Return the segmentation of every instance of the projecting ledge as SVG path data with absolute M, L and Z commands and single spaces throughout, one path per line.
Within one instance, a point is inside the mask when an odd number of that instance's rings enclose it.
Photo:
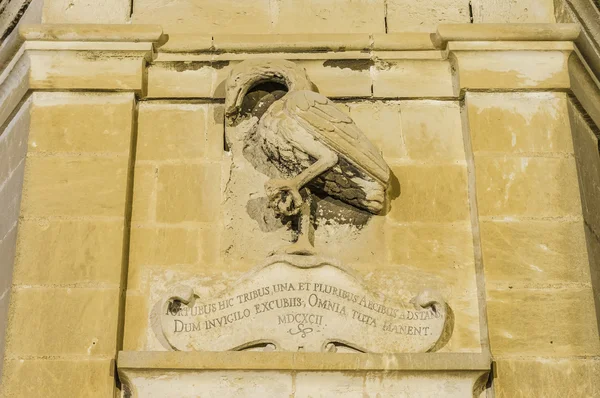
M 417 371 L 436 370 L 468 371 L 489 370 L 491 362 L 490 356 L 486 354 L 456 353 L 423 353 L 401 354 L 349 354 L 294 352 L 264 352 L 242 351 L 206 352 L 157 352 L 121 351 L 118 356 L 118 369 L 153 369 L 176 370 L 300 370 L 304 371 L 315 370 L 340 371 L 358 370 L 371 371 L 391 371 L 410 370 Z
M 477 397 L 484 388 L 489 375 L 491 364 L 489 355 L 483 354 L 436 353 L 404 354 L 351 354 L 284 352 L 230 352 L 120 352 L 118 358 L 118 372 L 124 387 L 124 396 L 141 397 L 152 396 L 169 397 L 194 396 L 200 393 L 223 397 L 236 396 L 287 396 L 291 397 L 356 395 L 365 396 L 388 396 L 402 390 L 404 397 Z

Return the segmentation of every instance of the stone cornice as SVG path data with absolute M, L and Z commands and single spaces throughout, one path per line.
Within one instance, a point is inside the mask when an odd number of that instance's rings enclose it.
M 262 352 L 240 351 L 208 352 L 160 352 L 120 351 L 118 357 L 118 366 L 119 370 L 198 370 L 283 370 L 354 371 L 358 370 L 373 371 L 400 371 L 404 370 L 421 371 L 489 371 L 491 364 L 490 354 L 450 353 L 377 354 L 342 354 L 320 353 L 286 352 Z
M 160 25 L 120 25 L 98 24 L 30 24 L 19 27 L 19 34 L 24 40 L 31 41 L 76 42 L 146 42 L 155 43 L 160 41 L 163 36 L 163 31 Z

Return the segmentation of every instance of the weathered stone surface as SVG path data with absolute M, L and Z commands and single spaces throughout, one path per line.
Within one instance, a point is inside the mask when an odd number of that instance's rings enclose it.
M 29 152 L 64 152 L 87 153 L 94 152 L 107 153 L 128 154 L 130 149 L 131 129 L 133 118 L 134 97 L 132 93 L 117 94 L 49 93 L 34 93 L 31 126 L 29 137 Z
M 134 168 L 134 179 L 132 205 L 132 222 L 136 223 L 141 222 L 156 221 L 156 198 L 158 174 L 158 167 L 152 164 L 136 164 Z
M 41 90 L 122 90 L 142 92 L 145 87 L 144 82 L 144 59 L 152 53 L 152 43 L 81 43 L 71 44 L 73 48 L 68 44 L 51 42 L 34 42 L 28 46 L 27 54 L 30 61 L 31 67 L 28 81 L 30 88 Z
M 401 225 L 390 225 L 386 232 L 387 244 L 390 254 L 390 262 L 398 266 L 412 266 L 439 276 L 454 283 L 460 283 L 462 277 L 466 274 L 474 275 L 474 256 L 471 225 L 469 222 L 457 222 L 450 224 L 432 223 L 428 224 L 420 223 Z
M 206 226 L 200 227 L 161 227 L 150 225 L 144 226 L 135 226 L 132 230 L 130 262 L 133 266 L 146 265 L 169 265 L 173 266 L 201 264 L 205 268 L 215 263 L 218 258 L 219 249 L 218 240 L 218 232 L 215 227 Z
M 386 10 L 387 27 L 389 32 L 415 31 L 434 32 L 438 24 L 443 23 L 464 23 L 466 24 L 470 22 L 469 11 L 469 0 L 436 0 L 423 2 L 408 0 L 388 0 Z
M 347 104 L 352 118 L 365 134 L 382 152 L 385 158 L 392 161 L 396 159 L 420 161 L 429 161 L 437 163 L 465 161 L 460 109 L 457 103 L 444 101 L 415 100 L 416 101 L 392 101 L 360 102 Z
M 596 303 L 596 315 L 599 331 L 600 329 L 600 238 L 590 229 L 588 225 L 585 225 L 585 232 L 587 243 L 587 249 L 589 257 L 589 264 L 591 281 L 595 305 Z
M 143 351 L 146 338 L 146 334 L 148 330 L 148 315 L 149 311 L 148 306 L 148 301 L 145 295 L 135 294 L 134 289 L 128 289 L 126 297 L 125 319 L 123 343 L 123 350 Z
M 309 353 L 287 353 L 283 352 L 259 353 L 250 352 L 240 353 L 227 353 L 205 352 L 190 353 L 183 359 L 170 353 L 154 353 L 122 352 L 119 356 L 121 378 L 128 380 L 127 385 L 142 395 L 157 393 L 165 397 L 179 397 L 197 394 L 197 385 L 202 385 L 210 393 L 220 396 L 224 394 L 236 397 L 259 396 L 282 396 L 315 397 L 344 396 L 355 397 L 378 396 L 397 396 L 399 391 L 407 398 L 440 397 L 463 397 L 477 395 L 481 392 L 489 371 L 489 358 L 481 354 L 448 355 L 444 354 L 433 356 L 429 354 L 371 355 L 356 356 Z M 179 369 L 187 369 L 185 373 L 179 373 Z M 166 377 L 156 377 L 163 373 Z M 273 371 L 274 367 L 281 370 Z
M 569 131 L 569 121 L 567 111 L 567 94 L 538 92 L 536 93 L 466 93 L 472 147 L 474 152 L 501 152 L 512 153 L 535 152 L 554 152 L 573 153 L 573 145 L 571 135 Z
M 554 4 L 553 0 L 472 0 L 473 16 L 474 23 L 552 23 L 556 22 L 554 16 Z
M 373 74 L 373 97 L 392 97 L 396 98 L 409 97 L 455 97 L 451 69 L 449 62 L 440 60 L 400 60 L 386 62 L 376 65 Z M 414 76 L 419 76 L 419 79 L 415 79 Z
M 461 163 L 465 161 L 465 156 L 460 108 L 458 102 L 426 100 L 422 101 L 401 101 L 401 117 L 402 121 L 403 141 L 405 143 L 408 156 L 411 160 L 433 163 Z
M 15 252 L 17 233 L 16 223 L 13 228 L 0 240 L 0 273 L 0 377 L 3 372 L 5 346 L 5 339 L 8 316 L 12 279 L 13 263 Z
M 482 221 L 480 225 L 486 280 L 491 284 L 501 283 L 505 286 L 515 284 L 527 284 L 533 286 L 545 284 L 568 282 L 589 283 L 590 278 L 588 258 L 583 225 L 582 221 L 521 221 L 517 222 L 505 221 Z
M 581 216 L 581 205 L 574 158 L 509 157 L 476 157 L 475 162 L 477 185 L 478 208 L 480 216 L 496 216 L 509 217 L 513 216 L 542 217 L 573 216 Z
M 10 320 L 7 336 L 7 356 L 53 356 L 73 354 L 92 356 L 97 355 L 113 355 L 116 344 L 119 289 L 65 288 L 26 288 L 12 291 L 13 303 L 9 314 Z
M 569 106 L 569 112 L 571 123 L 571 128 L 577 165 L 583 212 L 586 222 L 591 225 L 596 234 L 600 234 L 600 162 L 599 143 L 592 124 L 585 118 L 581 112 L 571 100 Z
M 219 61 L 215 62 L 203 61 L 194 62 L 176 61 L 161 61 L 160 57 L 155 63 L 148 66 L 148 98 L 167 98 L 171 97 L 184 98 L 224 98 L 224 81 L 228 72 L 227 66 L 231 65 L 232 61 Z
M 487 311 L 491 348 L 493 355 L 545 356 L 544 357 L 565 356 L 600 355 L 600 343 L 591 288 L 524 289 L 509 289 L 503 290 L 487 290 Z
M 213 209 L 221 204 L 221 164 L 205 163 L 203 164 L 168 164 L 159 167 L 156 217 L 157 221 L 170 223 L 187 222 L 207 222 L 216 221 L 219 214 Z
M 23 185 L 23 178 L 25 167 L 25 161 L 23 160 L 13 171 L 8 179 L 0 183 L 0 203 L 3 203 L 0 207 L 0 240 L 14 227 L 18 219 L 21 199 L 21 189 Z
M 260 0 L 252 2 L 241 2 L 234 0 L 227 0 L 216 2 L 204 0 L 189 0 L 174 2 L 163 0 L 137 0 L 134 6 L 132 18 L 132 23 L 161 24 L 166 33 L 207 33 L 211 34 L 220 33 L 268 33 L 271 29 L 271 13 L 269 0 Z
M 497 375 L 494 380 L 494 389 L 498 398 L 524 398 L 536 396 L 545 397 L 592 397 L 600 395 L 600 380 L 597 376 L 600 372 L 600 362 L 595 358 L 578 358 L 550 359 L 546 358 L 518 359 L 504 359 L 496 361 L 496 367 Z
M 21 214 L 28 216 L 54 216 L 58 215 L 71 216 L 123 216 L 125 211 L 126 188 L 126 179 L 128 167 L 126 158 L 88 158 L 28 157 L 27 162 L 21 207 Z
M 53 0 L 44 2 L 43 19 L 43 23 L 111 23 L 116 24 L 123 23 L 127 23 L 129 20 L 131 1 L 127 0 L 111 0 L 99 2 L 92 0 Z
M 0 159 L 0 186 L 9 178 L 24 158 L 27 151 L 27 145 L 28 133 L 30 125 L 30 111 L 31 101 L 27 101 L 19 110 L 1 133 L 0 136 Z
M 124 226 L 122 221 L 75 221 L 39 219 L 37 220 L 21 220 L 19 227 L 19 236 L 14 276 L 14 283 L 26 285 L 69 284 L 78 283 L 108 283 L 116 286 L 120 283 L 123 252 L 123 234 Z
M 153 160 L 157 161 L 168 160 L 195 160 L 204 158 L 219 160 L 224 151 L 223 112 L 223 105 L 145 103 L 140 105 L 138 128 L 138 142 L 136 160 Z
M 274 33 L 366 33 L 385 32 L 384 15 L 385 0 L 364 0 L 354 1 L 350 4 L 345 0 L 330 0 L 315 2 L 299 2 L 295 0 L 277 0 L 270 3 L 271 22 Z
M 460 89 L 496 89 L 500 90 L 521 89 L 568 89 L 571 85 L 568 72 L 567 64 L 570 51 L 533 51 L 522 48 L 517 52 L 518 45 L 513 45 L 514 48 L 503 51 L 483 51 L 474 44 L 472 49 L 477 51 L 470 51 L 462 46 L 464 51 L 451 51 L 457 60 L 458 84 Z
M 373 61 L 368 59 L 361 59 L 357 60 L 314 60 L 298 61 L 297 64 L 305 69 L 307 74 L 318 89 L 321 94 L 328 97 L 370 97 L 372 94 L 371 88 L 372 82 L 371 72 Z
M 388 102 L 380 101 L 372 102 L 357 102 L 346 104 L 350 115 L 358 127 L 364 132 L 366 136 L 382 153 L 386 159 L 404 159 L 407 157 L 403 134 L 401 108 L 401 104 L 397 102 Z
M 113 396 L 115 387 L 114 382 L 114 362 L 108 359 L 75 359 L 71 360 L 63 359 L 59 360 L 41 359 L 13 359 L 6 362 L 2 381 L 3 391 L 3 397 L 12 398 L 27 396 L 42 396 L 50 398 L 56 398 L 68 396 L 85 398 L 106 397 Z
M 470 219 L 467 189 L 467 172 L 465 166 L 455 165 L 398 165 L 392 167 L 392 171 L 398 181 L 401 181 L 400 192 L 395 193 L 392 187 L 392 195 L 401 194 L 398 198 L 393 201 L 391 205 L 390 217 L 397 221 L 404 222 L 411 221 L 442 222 L 465 221 Z

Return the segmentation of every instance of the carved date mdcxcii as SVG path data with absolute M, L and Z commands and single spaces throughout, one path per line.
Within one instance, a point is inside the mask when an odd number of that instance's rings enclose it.
M 310 189 L 317 190 L 344 202 L 374 214 L 379 213 L 383 208 L 390 179 L 390 170 L 380 153 L 359 129 L 350 117 L 337 108 L 329 99 L 315 91 L 304 69 L 292 62 L 284 60 L 260 60 L 245 60 L 232 69 L 226 85 L 226 116 L 229 124 L 234 124 L 245 115 L 244 103 L 252 89 L 274 83 L 282 88 L 260 98 L 251 111 L 253 116 L 259 117 L 256 132 L 261 149 L 283 177 L 270 179 L 265 186 L 270 205 L 279 216 L 292 216 L 300 213 L 298 241 L 285 251 L 289 254 L 314 254 L 311 238 L 310 204 L 311 196 Z

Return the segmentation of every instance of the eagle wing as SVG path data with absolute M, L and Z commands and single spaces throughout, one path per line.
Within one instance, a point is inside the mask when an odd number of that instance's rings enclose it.
M 318 93 L 310 91 L 291 91 L 285 98 L 284 111 L 309 132 L 358 167 L 387 186 L 389 178 L 389 168 L 380 153 L 355 124 L 352 119 L 341 111 L 326 97 Z

